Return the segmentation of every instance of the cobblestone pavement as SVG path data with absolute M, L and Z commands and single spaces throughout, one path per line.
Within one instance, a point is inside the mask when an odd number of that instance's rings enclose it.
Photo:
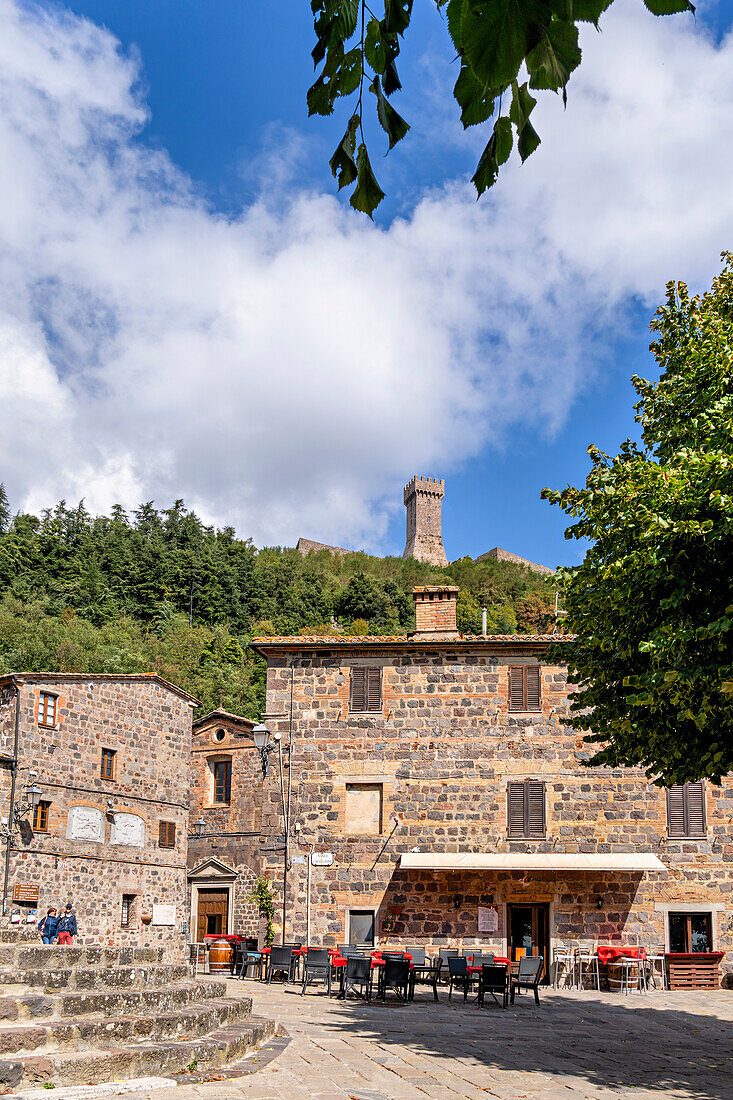
M 253 982 L 228 982 L 232 995 L 252 995 L 255 1013 L 279 1020 L 292 1039 L 275 1057 L 264 1050 L 257 1056 L 262 1068 L 248 1077 L 136 1093 L 136 1100 L 216 1100 L 244 1097 L 276 1100 L 423 1100 L 427 1097 L 516 1100 L 613 1100 L 632 1096 L 639 1100 L 678 1098 L 701 1100 L 733 1100 L 733 991 L 633 994 L 542 991 L 539 1009 L 526 993 L 504 1012 L 497 1004 L 480 1011 L 471 1001 L 464 1007 L 461 996 L 449 1003 L 445 992 L 436 1006 L 429 991 L 411 1005 L 331 1001 L 313 986 L 304 999 L 297 992 Z

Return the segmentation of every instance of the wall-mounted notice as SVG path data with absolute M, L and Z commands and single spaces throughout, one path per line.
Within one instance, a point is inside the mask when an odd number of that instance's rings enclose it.
M 478 932 L 494 933 L 498 932 L 499 920 L 498 908 L 495 906 L 478 907 Z
M 313 866 L 331 866 L 335 860 L 332 852 L 313 852 L 311 858 L 311 862 Z
M 176 909 L 175 905 L 161 904 L 153 904 L 152 924 L 160 926 L 174 926 L 176 921 Z

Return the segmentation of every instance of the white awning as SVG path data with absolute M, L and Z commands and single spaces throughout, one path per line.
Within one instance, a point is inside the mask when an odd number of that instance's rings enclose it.
M 408 852 L 401 855 L 400 866 L 406 869 L 453 870 L 485 870 L 500 871 L 523 870 L 546 871 L 603 871 L 634 872 L 666 870 L 665 866 L 656 855 L 649 853 L 590 854 L 572 853 L 487 853 L 471 852 L 449 853 Z

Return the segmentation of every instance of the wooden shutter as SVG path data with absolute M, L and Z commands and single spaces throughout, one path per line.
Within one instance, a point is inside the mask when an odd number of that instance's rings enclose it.
M 508 671 L 509 679 L 509 711 L 520 711 L 524 709 L 524 670 L 522 665 L 517 667 L 510 667 Z
M 351 690 L 350 703 L 350 710 L 359 712 L 366 710 L 367 692 L 366 669 L 362 667 L 353 667 L 351 670 L 351 679 L 350 686 Z
M 539 710 L 540 706 L 540 665 L 529 665 L 524 667 L 525 689 L 525 710 Z
M 159 847 L 175 848 L 175 837 L 176 827 L 174 822 L 161 821 L 159 824 Z
M 525 803 L 524 790 L 525 784 L 521 782 L 509 782 L 507 789 L 508 810 L 507 808 L 508 831 L 509 837 L 523 837 L 525 833 Z
M 537 781 L 527 781 L 525 785 L 526 809 L 526 836 L 531 837 L 543 837 L 545 833 L 545 786 L 543 782 Z
M 702 782 L 691 782 L 684 785 L 685 821 L 687 836 L 705 836 L 705 805 L 704 786 Z
M 675 785 L 667 789 L 667 809 L 668 835 L 671 837 L 685 837 L 684 788 L 682 785 Z
M 371 667 L 364 670 L 366 675 L 366 710 L 371 711 L 380 711 L 382 707 L 381 688 L 381 668 L 377 667 Z

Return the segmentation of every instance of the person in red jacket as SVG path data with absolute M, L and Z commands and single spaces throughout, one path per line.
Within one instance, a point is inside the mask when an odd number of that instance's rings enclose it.
M 71 945 L 73 936 L 77 935 L 77 923 L 71 902 L 69 902 L 59 919 L 58 928 L 58 943 L 61 945 Z

